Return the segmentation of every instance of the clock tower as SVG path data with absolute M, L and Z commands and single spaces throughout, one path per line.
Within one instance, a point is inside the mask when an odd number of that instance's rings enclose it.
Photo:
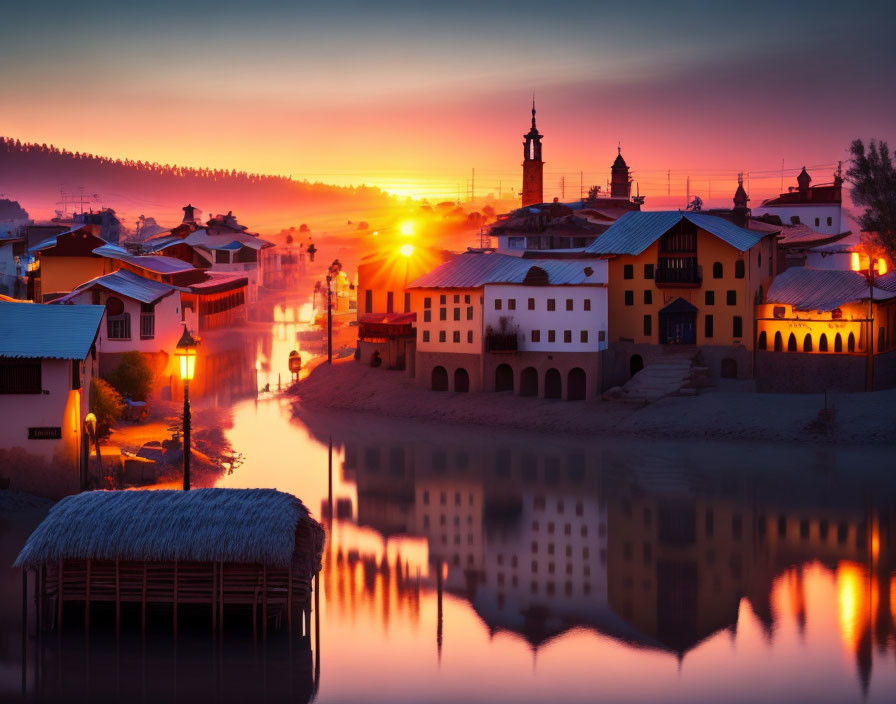
M 522 192 L 522 207 L 543 202 L 543 164 L 541 150 L 541 140 L 543 136 L 538 131 L 536 127 L 536 116 L 535 103 L 533 97 L 531 129 L 524 137 L 523 185 Z

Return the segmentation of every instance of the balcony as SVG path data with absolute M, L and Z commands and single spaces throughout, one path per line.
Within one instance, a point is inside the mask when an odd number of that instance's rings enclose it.
M 487 332 L 485 336 L 486 352 L 507 353 L 517 352 L 518 348 L 518 337 L 517 333 Z
M 697 263 L 696 256 L 678 255 L 680 256 L 664 256 L 659 258 L 655 274 L 656 285 L 660 287 L 699 287 L 702 281 L 701 270 Z

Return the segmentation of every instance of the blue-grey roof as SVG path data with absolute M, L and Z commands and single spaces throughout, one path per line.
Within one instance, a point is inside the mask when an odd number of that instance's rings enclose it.
M 123 247 L 109 243 L 100 246 L 93 250 L 93 254 L 110 258 L 120 259 L 126 257 L 131 256 L 131 253 Z
M 738 250 L 745 251 L 754 246 L 770 233 L 746 230 L 722 218 L 706 214 L 677 211 L 632 211 L 623 215 L 590 245 L 586 248 L 586 252 L 597 254 L 623 254 L 636 255 L 640 254 L 683 219 L 712 234 Z
M 791 267 L 777 276 L 770 287 L 766 299 L 768 303 L 790 304 L 797 310 L 826 312 L 852 302 L 869 300 L 869 288 L 866 279 L 860 274 L 851 271 L 814 269 L 806 267 Z M 875 301 L 887 300 L 896 297 L 896 293 L 875 287 L 873 296 Z
M 539 267 L 547 273 L 550 285 L 606 284 L 605 262 L 592 259 L 529 259 L 495 253 L 468 252 L 452 259 L 412 282 L 407 288 L 476 288 L 488 284 L 521 284 L 532 267 Z M 589 276 L 585 271 L 586 267 L 593 271 Z
M 178 289 L 170 285 L 147 279 L 124 269 L 98 277 L 78 286 L 74 291 L 54 301 L 54 305 L 67 303 L 91 288 L 99 286 L 143 303 L 154 303 Z
M 27 358 L 83 359 L 87 357 L 96 338 L 105 307 L 92 305 L 66 306 L 29 303 L 17 303 L 0 301 L 0 357 Z
M 177 258 L 163 255 L 153 254 L 147 255 L 120 257 L 126 262 L 146 270 L 161 274 L 170 274 L 193 270 L 195 268 L 189 263 Z

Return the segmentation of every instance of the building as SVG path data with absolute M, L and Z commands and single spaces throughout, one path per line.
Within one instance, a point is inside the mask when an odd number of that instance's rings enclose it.
M 804 166 L 797 178 L 797 188 L 792 187 L 777 197 L 763 201 L 759 207 L 753 209 L 754 216 L 775 216 L 781 224 L 805 224 L 823 234 L 834 235 L 848 231 L 849 226 L 842 208 L 842 177 L 839 171 L 835 174 L 832 183 L 810 186 L 812 179 Z
M 495 253 L 471 251 L 444 264 L 410 284 L 411 308 L 417 315 L 415 378 L 429 389 L 447 391 L 511 391 L 519 395 L 574 400 L 591 398 L 598 393 L 601 370 L 601 351 L 607 347 L 607 261 L 599 259 L 526 259 Z
M 790 268 L 777 276 L 769 290 L 764 303 L 756 306 L 756 380 L 759 391 L 788 392 L 821 392 L 827 389 L 861 391 L 868 385 L 869 363 L 873 366 L 874 388 L 893 388 L 896 383 L 896 274 L 881 276 L 872 292 L 864 276 L 853 271 L 819 270 L 808 268 Z
M 522 188 L 522 203 L 523 207 L 543 202 L 543 173 L 542 146 L 541 141 L 543 137 L 538 131 L 536 124 L 536 114 L 535 103 L 533 97 L 531 125 L 529 132 L 523 135 L 524 141 L 523 181 Z
M 105 312 L 104 321 L 96 341 L 100 374 L 104 375 L 118 366 L 125 352 L 137 351 L 145 354 L 158 374 L 175 374 L 173 353 L 183 330 L 183 313 L 181 303 L 181 290 L 171 285 L 143 278 L 130 271 L 122 269 L 84 283 L 71 293 L 56 300 L 53 304 L 88 304 L 104 306 Z
M 91 211 L 74 214 L 73 218 L 75 223 L 93 225 L 99 228 L 98 235 L 105 241 L 112 244 L 118 244 L 123 236 L 126 232 L 121 222 L 117 217 L 114 210 L 110 208 L 105 208 L 95 212 Z
M 89 409 L 88 396 L 92 379 L 95 375 L 95 344 L 104 312 L 101 306 L 46 306 L 25 302 L 17 303 L 0 301 L 0 414 L 4 420 L 0 428 L 0 481 L 12 490 L 30 492 L 56 499 L 83 489 L 86 480 L 87 437 L 83 424 Z
M 753 324 L 753 305 L 763 299 L 775 273 L 775 245 L 773 233 L 747 230 L 721 218 L 698 213 L 673 211 L 626 213 L 584 252 L 609 257 L 608 336 L 610 353 L 606 361 L 604 384 L 610 386 L 619 384 L 665 352 L 678 350 L 688 355 L 699 356 L 714 376 L 747 377 L 752 376 Z
M 13 231 L 5 230 L 0 225 L 0 294 L 8 295 L 19 298 L 25 296 L 26 292 L 27 261 L 26 252 L 26 240 L 23 234 L 17 234 Z

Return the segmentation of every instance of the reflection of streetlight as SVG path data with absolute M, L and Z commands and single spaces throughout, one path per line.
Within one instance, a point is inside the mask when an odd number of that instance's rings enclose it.
M 884 275 L 887 271 L 886 261 L 881 258 L 875 258 L 869 255 L 864 255 L 854 251 L 851 256 L 851 269 L 864 276 L 869 286 L 868 334 L 866 340 L 866 356 L 867 360 L 866 383 L 866 391 L 873 391 L 874 381 L 873 342 L 873 295 L 875 275 Z
M 184 331 L 176 347 L 175 354 L 180 359 L 180 376 L 184 383 L 183 435 L 183 489 L 186 491 L 190 489 L 190 459 L 191 449 L 190 445 L 191 417 L 189 397 L 189 382 L 194 378 L 196 357 L 197 343 L 184 325 Z

